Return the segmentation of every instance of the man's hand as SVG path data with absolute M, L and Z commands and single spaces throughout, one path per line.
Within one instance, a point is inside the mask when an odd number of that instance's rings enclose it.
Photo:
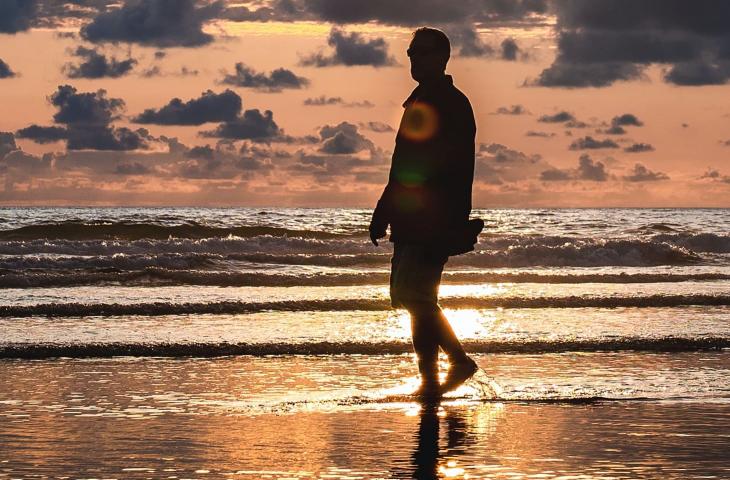
M 371 242 L 376 246 L 379 245 L 377 240 L 386 236 L 387 225 L 384 227 L 376 226 L 371 224 L 369 228 L 370 238 Z

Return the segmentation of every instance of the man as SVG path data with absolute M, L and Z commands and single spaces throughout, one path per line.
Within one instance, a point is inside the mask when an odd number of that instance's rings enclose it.
M 397 135 L 388 183 L 374 211 L 369 229 L 371 241 L 377 246 L 377 240 L 385 236 L 389 224 L 391 229 L 390 241 L 394 243 L 390 284 L 391 303 L 395 307 L 404 307 L 410 312 L 413 344 L 417 356 L 421 383 L 416 395 L 433 396 L 454 388 L 472 376 L 477 369 L 476 363 L 467 356 L 438 304 L 438 288 L 443 268 L 450 254 L 462 253 L 473 248 L 460 249 L 452 244 L 456 233 L 465 230 L 471 209 L 471 191 L 474 168 L 474 144 L 476 128 L 470 102 L 453 84 L 451 76 L 444 73 L 450 54 L 450 44 L 446 35 L 439 30 L 423 27 L 415 31 L 407 52 L 411 65 L 411 77 L 419 83 L 403 105 L 405 109 Z M 440 346 L 449 357 L 450 369 L 443 385 L 439 385 L 437 358 Z M 479 228 L 471 234 L 475 243 Z

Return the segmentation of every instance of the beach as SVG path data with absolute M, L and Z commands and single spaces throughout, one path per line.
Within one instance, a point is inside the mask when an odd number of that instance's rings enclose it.
M 730 442 L 730 213 L 729 209 L 477 209 L 472 213 L 487 223 L 475 252 L 449 259 L 440 291 L 441 303 L 456 332 L 481 367 L 475 379 L 448 395 L 439 405 L 422 405 L 406 395 L 417 383 L 407 312 L 389 308 L 387 283 L 391 244 L 373 247 L 366 236 L 370 210 L 275 208 L 2 208 L 0 216 L 0 478 L 562 478 L 730 478 L 727 453 Z

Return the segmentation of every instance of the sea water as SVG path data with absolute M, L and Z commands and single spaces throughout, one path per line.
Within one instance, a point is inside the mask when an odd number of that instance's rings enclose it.
M 423 406 L 400 394 L 414 387 L 416 370 L 411 352 L 408 313 L 389 308 L 387 281 L 392 245 L 385 241 L 377 248 L 366 237 L 370 210 L 275 208 L 0 208 L 0 457 L 0 478 L 439 478 L 730 478 L 730 211 L 726 209 L 485 209 L 472 212 L 487 223 L 474 252 L 448 259 L 440 291 L 441 303 L 456 332 L 482 368 L 479 376 L 436 406 Z

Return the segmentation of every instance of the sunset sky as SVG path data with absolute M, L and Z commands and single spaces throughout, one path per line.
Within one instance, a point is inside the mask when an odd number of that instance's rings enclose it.
M 452 56 L 447 71 L 473 104 L 478 128 L 474 205 L 479 207 L 730 206 L 730 3 L 711 0 L 369 0 L 283 0 L 235 1 L 151 0 L 107 1 L 0 0 L 0 205 L 190 205 L 373 206 L 386 181 L 401 104 L 415 86 L 409 74 L 406 50 L 413 29 L 424 24 L 444 29 L 452 40 Z

